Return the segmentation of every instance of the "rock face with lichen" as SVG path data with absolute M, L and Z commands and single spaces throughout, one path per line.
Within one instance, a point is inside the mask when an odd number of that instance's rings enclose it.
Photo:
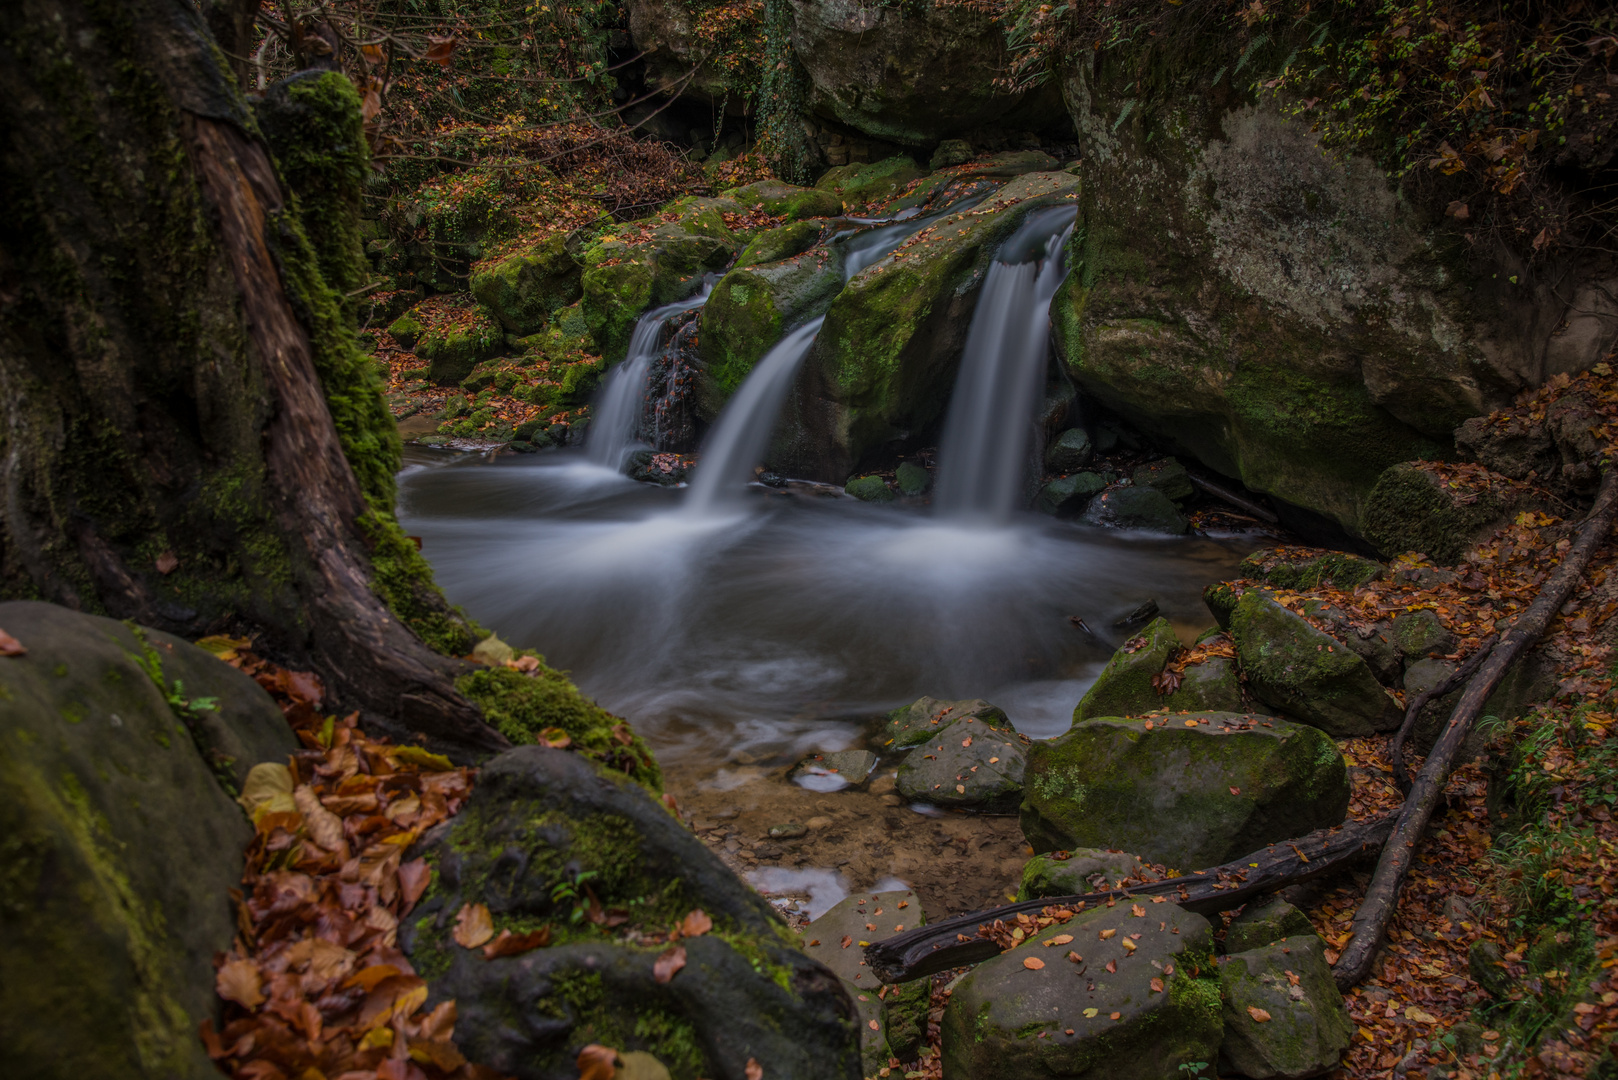
M 424 837 L 419 850 L 435 868 L 431 888 L 400 929 L 401 944 L 430 987 L 429 1005 L 450 997 L 458 1001 L 457 1043 L 469 1058 L 524 1080 L 574 1080 L 578 1052 L 590 1042 L 651 1053 L 679 1080 L 744 1075 L 748 1061 L 770 1062 L 768 1075 L 786 1080 L 856 1080 L 862 1074 L 854 1011 L 836 975 L 804 955 L 771 908 L 640 786 L 565 751 L 525 746 L 489 760 L 462 812 Z M 493 961 L 454 942 L 456 915 L 467 902 L 488 905 L 496 931 L 551 928 L 550 945 Z M 667 934 L 696 908 L 713 920 L 711 931 L 679 940 L 686 963 L 660 981 L 654 967 L 670 945 Z M 587 917 L 594 896 L 604 921 Z
M 236 928 L 228 890 L 238 887 L 252 827 L 231 798 L 252 764 L 284 759 L 298 747 L 273 700 L 252 680 L 178 638 L 40 602 L 0 603 L 0 625 L 25 645 L 28 654 L 0 659 L 0 1036 L 5 1039 L 8 1074 L 35 1077 L 71 1076 L 94 1080 L 205 1078 L 219 1075 L 196 1035 L 199 1023 L 220 1020 L 211 957 L 229 947 Z
M 1029 749 L 1021 814 L 1023 831 L 1036 852 L 1085 847 L 1123 850 L 1185 872 L 1216 865 L 1275 842 L 1341 823 L 1346 816 L 1349 793 L 1346 765 L 1335 744 L 1319 730 L 1280 719 L 1252 714 L 1210 713 L 1143 720 L 1108 718 L 1085 720 L 1054 741 L 1036 743 Z

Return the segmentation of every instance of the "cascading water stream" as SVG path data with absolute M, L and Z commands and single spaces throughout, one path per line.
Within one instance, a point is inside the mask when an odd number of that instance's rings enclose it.
M 705 281 L 698 295 L 647 312 L 637 321 L 625 359 L 609 373 L 586 438 L 585 450 L 590 462 L 615 470 L 621 468 L 625 455 L 638 445 L 637 430 L 643 406 L 649 368 L 661 348 L 662 331 L 670 318 L 681 313 L 703 307 L 711 291 L 712 281 Z
M 1030 427 L 1049 352 L 1049 305 L 1066 273 L 1064 250 L 1077 210 L 1063 206 L 1031 215 L 1000 251 L 989 272 L 972 319 L 941 442 L 939 487 L 934 503 L 943 518 L 1001 522 L 1010 516 L 1018 502 L 1032 433 Z

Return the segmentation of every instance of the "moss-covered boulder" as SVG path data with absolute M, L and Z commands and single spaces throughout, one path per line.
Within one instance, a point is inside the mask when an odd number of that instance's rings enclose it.
M 1154 488 L 1130 485 L 1112 487 L 1090 501 L 1083 516 L 1084 522 L 1094 525 L 1181 535 L 1189 530 L 1189 521 L 1183 516 L 1170 498 Z
M 1227 657 L 1213 656 L 1196 663 L 1188 663 L 1183 670 L 1178 687 L 1161 700 L 1161 707 L 1168 710 L 1171 715 L 1183 712 L 1242 711 L 1243 701 L 1239 673 L 1235 663 Z
M 1178 505 L 1189 499 L 1196 493 L 1186 467 L 1172 457 L 1138 466 L 1131 475 L 1132 484 L 1137 487 L 1154 489 Z
M 895 471 L 895 483 L 901 494 L 914 497 L 924 494 L 932 485 L 932 477 L 926 468 L 913 462 L 906 461 L 899 464 Z
M 396 318 L 387 328 L 388 332 L 400 346 L 408 350 L 412 349 L 425 331 L 425 327 L 415 313 L 407 310 Z
M 566 249 L 564 235 L 555 234 L 525 252 L 508 256 L 496 262 L 480 267 L 472 276 L 471 287 L 474 297 L 494 314 L 510 336 L 524 336 L 545 330 L 556 311 L 578 301 L 582 294 L 580 279 L 581 269 Z
M 707 379 L 712 383 L 712 401 L 724 402 L 740 385 L 755 365 L 791 328 L 821 312 L 842 286 L 841 273 L 825 248 L 814 248 L 773 263 L 735 267 L 717 283 L 702 311 L 699 350 L 708 367 Z
M 476 308 L 453 320 L 437 320 L 427 326 L 415 343 L 414 353 L 428 362 L 428 378 L 438 386 L 455 386 L 469 376 L 479 363 L 503 352 L 506 338 L 501 327 L 484 309 Z
M 1223 1007 L 1224 1035 L 1220 1048 L 1221 1059 L 1234 1073 L 1257 1080 L 1300 1080 L 1336 1069 L 1353 1036 L 1354 1026 L 1323 954 L 1324 944 L 1312 934 L 1284 938 L 1264 946 L 1228 955 L 1217 965 Z
M 1202 601 L 1214 617 L 1217 625 L 1223 631 L 1229 631 L 1231 617 L 1240 598 L 1240 593 L 1229 582 L 1216 582 L 1204 588 Z
M 744 1074 L 749 1059 L 769 1063 L 771 1077 L 854 1080 L 862 1074 L 853 1008 L 837 977 L 806 956 L 772 910 L 644 789 L 569 752 L 525 746 L 494 758 L 482 768 L 473 794 L 460 814 L 427 836 L 417 850 L 435 868 L 429 891 L 400 928 L 400 944 L 430 986 L 429 1006 L 451 997 L 457 1002 L 457 1044 L 471 1059 L 524 1080 L 570 1080 L 578 1075 L 576 1056 L 590 1042 L 652 1053 L 680 1080 Z M 492 960 L 453 941 L 457 914 L 467 902 L 487 905 L 497 931 L 524 932 L 550 926 L 550 944 L 519 955 Z M 713 921 L 712 931 L 679 940 L 686 964 L 661 981 L 654 967 L 669 946 L 667 934 L 698 908 Z M 610 927 L 584 918 L 593 897 L 614 918 Z
M 896 751 L 923 743 L 945 727 L 959 720 L 965 720 L 1001 731 L 1015 731 L 1014 727 L 1003 710 L 983 699 L 948 700 L 924 697 L 911 704 L 892 710 L 888 715 L 888 721 L 881 731 L 884 749 Z
M 740 268 L 775 263 L 807 251 L 820 240 L 823 230 L 823 223 L 812 221 L 793 221 L 773 229 L 762 231 L 753 237 L 736 261 L 736 268 Z
M 1528 504 L 1518 500 L 1506 500 L 1499 489 L 1452 484 L 1415 462 L 1393 465 L 1379 476 L 1364 506 L 1360 524 L 1362 535 L 1386 558 L 1414 552 L 1422 554 L 1444 566 L 1460 561 L 1468 549 L 1486 538 Z
M 892 502 L 896 495 L 883 479 L 877 476 L 850 477 L 844 487 L 845 494 L 866 502 L 881 503 Z
M 824 188 L 810 188 L 798 187 L 779 180 L 769 179 L 723 192 L 723 197 L 733 200 L 747 207 L 760 209 L 772 216 L 783 216 L 789 221 L 837 216 L 843 212 L 842 199 L 832 191 Z
M 1162 672 L 1170 656 L 1181 647 L 1172 626 L 1166 619 L 1156 618 L 1116 651 L 1100 675 L 1074 709 L 1073 718 L 1075 723 L 1098 716 L 1132 716 L 1164 707 L 1163 697 L 1152 684 L 1152 680 Z
M 874 206 L 891 200 L 912 182 L 927 175 L 927 170 L 908 157 L 898 156 L 873 163 L 841 166 L 828 170 L 817 182 L 817 189 L 837 197 L 852 207 Z
M 1125 850 L 1185 872 L 1222 863 L 1270 844 L 1343 822 L 1350 794 L 1346 766 L 1335 744 L 1318 729 L 1256 714 L 1210 713 L 1139 720 L 1112 718 L 1086 720 L 1058 739 L 1031 746 L 1024 778 L 1023 831 L 1036 852 L 1084 847 Z
M 1237 576 L 1266 583 L 1281 589 L 1300 591 L 1312 590 L 1327 586 L 1350 592 L 1380 577 L 1386 568 L 1374 560 L 1342 552 L 1290 547 L 1257 551 L 1243 558 Z
M 1239 661 L 1252 693 L 1260 700 L 1294 718 L 1339 737 L 1359 736 L 1394 729 L 1403 718 L 1397 702 L 1386 692 L 1365 660 L 1339 641 L 1280 604 L 1262 589 L 1247 589 L 1232 612 L 1230 628 Z
M 1070 921 L 1041 931 L 1019 946 L 977 966 L 954 987 L 941 1026 L 944 1076 L 975 1080 L 1023 1080 L 1033 1077 L 1140 1080 L 1166 1080 L 1183 1075 L 1180 1066 L 1214 1061 L 1222 1031 L 1218 984 L 1212 966 L 1212 932 L 1208 921 L 1173 904 L 1149 905 L 1145 916 L 1134 917 L 1128 904 L 1082 912 Z
M 1022 785 L 1028 743 L 1025 737 L 958 719 L 909 752 L 897 769 L 897 791 L 911 801 L 988 813 L 1011 813 L 1022 803 Z
M 1038 898 L 1079 895 L 1111 889 L 1118 881 L 1137 874 L 1140 868 L 1136 857 L 1122 852 L 1112 852 L 1096 849 L 1079 849 L 1036 855 L 1025 864 L 1016 898 L 1020 901 Z
M 1036 508 L 1041 512 L 1058 516 L 1070 516 L 1082 512 L 1094 496 L 1106 488 L 1106 480 L 1095 472 L 1081 472 L 1055 479 L 1042 486 L 1035 500 Z
M 1231 923 L 1227 931 L 1224 946 L 1226 952 L 1235 953 L 1258 948 L 1291 936 L 1314 934 L 1313 926 L 1303 912 L 1276 894 L 1249 903 Z
M 254 681 L 178 638 L 39 602 L 0 603 L 0 626 L 22 643 L 27 655 L 0 658 L 0 1021 L 9 1075 L 94 1080 L 209 1078 L 218 1075 L 196 1034 L 202 1021 L 221 1022 L 211 957 L 229 947 L 237 928 L 228 891 L 241 885 L 242 855 L 253 830 L 232 797 L 252 764 L 284 760 L 298 748 L 277 707 Z

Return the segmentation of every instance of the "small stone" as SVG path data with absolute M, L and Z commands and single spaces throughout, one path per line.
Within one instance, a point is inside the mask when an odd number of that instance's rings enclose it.
M 1229 953 L 1241 952 L 1263 946 L 1287 937 L 1308 935 L 1314 933 L 1312 925 L 1304 913 L 1277 895 L 1250 903 L 1231 924 L 1224 943 L 1225 951 Z
M 1155 489 L 1176 503 L 1181 503 L 1191 498 L 1196 493 L 1186 468 L 1173 458 L 1167 458 L 1135 468 L 1131 478 L 1134 485 Z
M 1093 448 L 1089 436 L 1083 429 L 1075 428 L 1061 432 L 1046 449 L 1044 461 L 1047 471 L 1051 473 L 1074 473 L 1088 463 L 1093 453 Z
M 771 826 L 768 831 L 768 835 L 774 839 L 796 839 L 807 835 L 809 829 L 803 824 L 792 821 Z
M 1095 472 L 1078 472 L 1049 482 L 1042 487 L 1036 501 L 1036 506 L 1041 512 L 1057 516 L 1070 516 L 1081 512 L 1093 497 L 1107 486 L 1105 479 Z
M 807 828 L 812 831 L 819 831 L 831 827 L 834 823 L 833 818 L 826 816 L 816 816 L 808 819 L 806 823 Z
M 902 462 L 896 470 L 895 481 L 901 494 L 908 496 L 917 496 L 926 492 L 931 485 L 932 479 L 930 473 L 924 468 L 911 462 Z
M 1284 938 L 1269 945 L 1233 954 L 1218 966 L 1225 1030 L 1220 1052 L 1239 1074 L 1255 1080 L 1300 1080 L 1336 1069 L 1355 1029 L 1324 957 L 1324 944 L 1313 934 Z
M 880 477 L 876 476 L 852 477 L 845 485 L 845 493 L 862 501 L 881 503 L 893 501 L 895 494 Z
M 1090 501 L 1083 516 L 1083 521 L 1088 524 L 1178 535 L 1184 535 L 1189 529 L 1189 524 L 1168 497 L 1151 487 L 1132 486 L 1110 488 Z

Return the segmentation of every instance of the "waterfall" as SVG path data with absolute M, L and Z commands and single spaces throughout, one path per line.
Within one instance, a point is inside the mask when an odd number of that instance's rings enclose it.
M 707 512 L 723 501 L 726 494 L 741 488 L 751 479 L 751 470 L 766 451 L 776 418 L 822 323 L 824 316 L 814 319 L 784 336 L 757 364 L 721 412 L 707 438 L 686 502 L 686 510 L 697 513 Z
M 660 349 L 663 327 L 672 316 L 704 306 L 713 283 L 706 280 L 697 295 L 647 312 L 637 321 L 625 359 L 610 372 L 602 391 L 586 436 L 585 452 L 592 463 L 616 470 L 621 468 L 625 454 L 637 445 L 637 435 L 649 368 Z
M 1076 209 L 1061 206 L 1033 214 L 1003 246 L 990 269 L 970 324 L 959 375 L 946 418 L 940 453 L 940 479 L 935 503 L 942 517 L 1004 520 L 1017 505 L 1032 435 L 1031 424 L 1048 357 L 1050 303 L 1066 272 L 1063 250 L 1072 231 Z

